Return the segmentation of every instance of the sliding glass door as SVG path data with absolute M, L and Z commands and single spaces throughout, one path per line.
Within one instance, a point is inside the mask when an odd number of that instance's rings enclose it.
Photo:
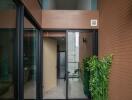
M 36 99 L 36 76 L 38 67 L 37 63 L 38 59 L 37 60 L 38 52 L 38 32 L 36 28 L 32 25 L 28 19 L 24 18 L 24 39 L 23 43 L 24 49 L 23 48 L 24 56 L 24 62 L 23 60 L 24 64 L 24 99 Z
M 37 24 L 35 19 L 31 15 L 21 2 L 20 0 L 0 0 L 0 100 L 7 99 L 14 99 L 18 100 L 29 99 L 38 99 L 42 98 L 42 84 L 41 57 L 40 52 L 42 53 L 40 49 L 41 45 L 41 35 L 40 31 L 41 27 Z M 25 18 L 23 17 L 26 16 Z

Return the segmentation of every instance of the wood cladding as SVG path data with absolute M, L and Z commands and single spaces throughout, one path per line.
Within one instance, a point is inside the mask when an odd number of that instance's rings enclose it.
M 65 37 L 66 35 L 66 33 L 64 32 L 43 32 L 43 36 L 46 37 Z
M 16 28 L 16 10 L 6 10 L 4 11 L 0 11 L 0 28 Z M 34 28 L 34 27 L 24 16 L 24 28 Z
M 38 2 L 38 0 L 21 0 L 25 6 L 30 12 L 32 15 L 40 25 L 41 27 L 42 21 L 42 10 Z
M 94 33 L 90 32 L 81 32 L 79 35 L 79 60 L 80 64 L 81 74 L 83 73 L 83 67 L 82 63 L 83 65 L 83 60 L 84 58 L 92 56 L 93 52 L 92 54 L 92 43 L 93 45 L 92 41 L 92 37 L 93 35 L 92 34 Z M 84 39 L 87 41 L 82 40 Z
M 114 55 L 113 60 L 110 77 L 109 94 L 109 100 L 132 100 L 132 0 L 100 0 L 100 20 L 99 39 L 99 55 L 101 56 L 109 54 L 113 53 L 112 54 Z
M 90 20 L 93 19 L 97 19 L 97 20 L 99 19 L 99 15 L 98 11 L 90 11 L 92 12 L 88 11 L 74 10 L 44 10 L 42 13 L 42 27 L 46 29 L 51 29 L 49 28 L 54 29 L 97 29 L 99 28 L 99 24 L 97 27 L 91 27 L 90 24 Z

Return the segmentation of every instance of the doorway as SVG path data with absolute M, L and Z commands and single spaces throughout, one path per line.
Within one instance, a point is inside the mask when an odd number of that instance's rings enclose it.
M 89 57 L 93 55 L 97 55 L 98 51 L 98 31 L 96 30 L 68 30 L 65 32 L 66 36 L 64 37 L 47 37 L 43 39 L 44 43 L 43 48 L 44 52 L 46 51 L 47 46 L 48 47 L 47 51 L 51 53 L 46 53 L 45 52 L 43 56 L 45 60 L 44 59 L 44 63 L 48 63 L 46 62 L 53 63 L 51 58 L 53 58 L 52 56 L 54 55 L 54 61 L 56 61 L 55 65 L 54 65 L 54 69 L 51 68 L 51 64 L 46 66 L 44 65 L 44 73 L 49 73 L 46 75 L 44 74 L 44 99 L 88 99 L 88 97 L 84 90 L 83 74 L 84 70 L 83 67 L 83 63 L 82 63 L 84 58 Z M 45 80 L 50 81 L 53 86 L 54 83 L 54 87 L 53 87 L 47 91 L 46 90 L 47 86 Z M 53 80 L 51 77 L 54 72 L 54 78 L 55 79 L 57 79 L 53 82 L 52 82 L 49 80 L 52 79 Z M 54 49 L 50 47 L 50 46 L 54 44 L 56 52 L 55 50 L 53 54 L 53 51 Z M 45 68 L 46 67 L 50 68 L 49 69 L 49 71 Z M 47 41 L 51 43 L 49 45 L 47 42 Z M 52 44 L 51 42 L 52 40 Z M 50 58 L 50 62 L 49 61 Z
M 47 36 L 49 37 L 44 37 L 43 42 L 43 63 L 44 61 L 43 67 L 44 71 L 43 76 L 43 80 L 44 86 L 43 91 L 44 95 L 44 99 L 66 99 L 66 90 L 65 92 L 66 88 L 65 71 L 66 66 L 65 65 L 66 55 L 65 50 L 66 52 L 66 39 L 65 37 L 61 37 L 55 36 L 53 37 L 49 36 L 51 37 Z

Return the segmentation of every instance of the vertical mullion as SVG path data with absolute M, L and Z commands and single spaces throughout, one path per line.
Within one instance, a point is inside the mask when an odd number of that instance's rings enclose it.
M 36 96 L 37 94 L 37 99 L 43 99 L 43 83 L 42 85 L 43 81 L 43 66 L 42 62 L 43 58 L 43 49 L 42 36 L 42 32 L 40 29 L 39 32 L 37 34 L 37 48 L 38 46 L 37 51 L 37 55 L 38 53 L 37 58 L 37 75 L 36 79 L 37 85 L 36 83 L 37 87 L 36 85 L 37 89 L 36 92 L 37 92 Z
M 16 86 L 17 92 L 16 90 L 16 95 L 15 95 L 17 100 L 24 100 L 24 74 L 23 59 L 23 39 L 24 25 L 24 6 L 22 5 L 18 5 L 17 8 L 17 59 L 18 57 L 17 62 L 17 66 L 18 64 L 17 73 L 16 71 L 17 75 L 16 74 L 17 79 L 16 82 L 17 80 L 17 86 L 16 84 L 17 88 Z
M 66 99 L 68 99 L 68 30 L 66 30 L 66 70 L 65 68 L 66 72 L 65 70 L 66 74 Z

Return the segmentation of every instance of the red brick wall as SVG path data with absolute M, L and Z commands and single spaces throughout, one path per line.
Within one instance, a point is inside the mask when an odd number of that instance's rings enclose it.
M 113 62 L 111 70 L 110 78 L 109 93 L 109 100 L 132 100 L 132 0 L 100 0 L 100 20 L 99 39 L 99 55 L 101 56 L 112 53 L 113 54 L 114 54 Z

